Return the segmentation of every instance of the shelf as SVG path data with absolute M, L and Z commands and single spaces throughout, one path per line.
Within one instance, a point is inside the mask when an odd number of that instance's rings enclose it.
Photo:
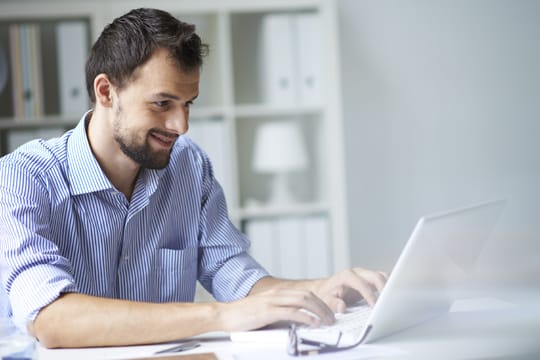
M 294 106 L 281 107 L 265 105 L 239 105 L 235 107 L 235 115 L 239 117 L 264 117 L 287 116 L 321 115 L 324 111 L 322 106 L 300 106 L 292 107 Z
M 11 118 L 0 118 L 0 130 L 12 130 L 33 128 L 40 127 L 70 127 L 75 125 L 81 119 L 77 119 L 59 116 L 45 116 L 37 118 L 27 118 L 23 119 Z
M 225 117 L 226 113 L 225 109 L 221 107 L 198 107 L 196 104 L 191 111 L 189 116 L 190 120 L 209 119 L 220 119 Z
M 317 214 L 326 214 L 329 210 L 328 204 L 322 203 L 311 203 L 307 204 L 302 204 L 288 205 L 280 207 L 273 207 L 261 205 L 262 206 L 254 206 L 246 207 L 233 211 L 236 217 L 243 220 L 272 217 L 278 217 L 301 216 Z

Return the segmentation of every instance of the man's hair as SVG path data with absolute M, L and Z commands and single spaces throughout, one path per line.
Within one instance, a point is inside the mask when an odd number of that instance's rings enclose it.
M 117 18 L 110 24 L 106 26 L 92 48 L 86 64 L 86 85 L 92 104 L 97 100 L 93 88 L 93 83 L 96 76 L 102 73 L 106 74 L 113 85 L 121 89 L 131 80 L 135 70 L 146 62 L 157 49 L 162 48 L 168 50 L 171 57 L 176 60 L 183 72 L 190 72 L 198 69 L 202 66 L 203 58 L 208 53 L 208 45 L 202 43 L 200 38 L 195 32 L 195 26 L 181 21 L 177 19 L 169 13 L 161 10 L 145 8 L 133 9 L 126 14 Z

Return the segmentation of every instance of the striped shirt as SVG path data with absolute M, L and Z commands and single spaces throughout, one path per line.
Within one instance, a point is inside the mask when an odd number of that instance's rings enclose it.
M 86 134 L 86 123 L 83 117 L 77 126 L 57 139 L 32 141 L 0 159 L 0 267 L 3 284 L 12 304 L 8 314 L 22 330 L 34 319 L 41 308 L 54 301 L 61 293 L 76 292 L 103 297 L 154 302 L 193 302 L 197 280 L 219 301 L 230 301 L 246 296 L 253 285 L 267 273 L 246 253 L 250 242 L 230 222 L 222 189 L 214 177 L 210 161 L 204 152 L 187 137 L 181 136 L 175 143 L 168 166 L 160 170 L 141 169 L 130 201 L 111 184 L 93 155 Z

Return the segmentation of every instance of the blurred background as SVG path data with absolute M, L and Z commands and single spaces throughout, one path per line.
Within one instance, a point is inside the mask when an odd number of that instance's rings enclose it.
M 395 1 L 339 0 L 339 22 L 346 152 L 346 170 L 351 262 L 369 267 L 390 269 L 420 215 L 497 198 L 506 198 L 508 204 L 482 257 L 481 275 L 500 284 L 537 284 L 540 272 L 540 189 L 540 98 L 540 2 L 525 0 L 432 1 L 420 0 Z

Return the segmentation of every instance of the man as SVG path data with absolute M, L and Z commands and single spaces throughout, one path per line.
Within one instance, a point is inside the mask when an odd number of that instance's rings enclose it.
M 177 20 L 165 11 L 137 8 L 108 25 L 92 48 L 86 67 L 87 86 L 94 108 L 84 115 L 77 127 L 57 139 L 31 142 L 0 160 L 0 234 L 2 281 L 11 303 L 11 315 L 18 327 L 25 328 L 46 347 L 76 347 L 139 344 L 169 341 L 210 331 L 231 331 L 255 329 L 277 321 L 288 320 L 315 326 L 334 322 L 334 311 L 343 311 L 349 297 L 365 297 L 370 304 L 375 302 L 374 293 L 383 287 L 386 274 L 359 268 L 346 270 L 328 279 L 305 281 L 274 279 L 246 253 L 249 243 L 229 221 L 223 192 L 214 177 L 209 159 L 191 140 L 180 135 L 187 133 L 189 110 L 198 93 L 200 69 L 206 49 L 192 26 Z M 197 279 L 218 301 L 214 303 L 193 303 Z

